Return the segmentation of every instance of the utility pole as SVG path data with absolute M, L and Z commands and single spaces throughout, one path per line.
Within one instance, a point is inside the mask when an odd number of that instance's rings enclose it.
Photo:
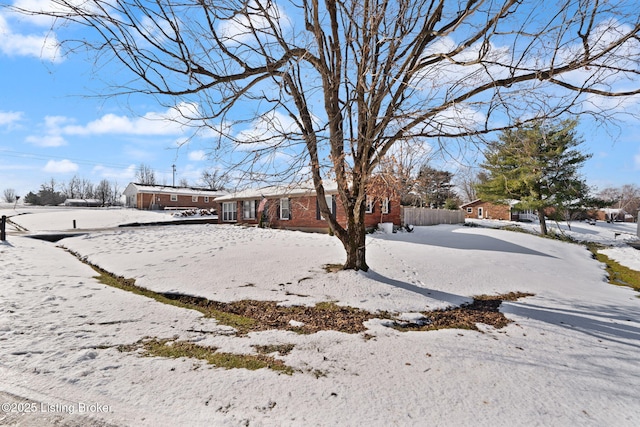
M 172 186 L 175 187 L 175 181 L 176 165 L 174 164 L 172 164 L 173 176 Z

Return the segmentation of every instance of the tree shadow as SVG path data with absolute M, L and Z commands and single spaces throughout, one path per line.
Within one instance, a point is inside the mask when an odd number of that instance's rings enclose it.
M 375 281 L 414 293 L 432 299 L 446 302 L 454 306 L 459 306 L 466 303 L 473 303 L 473 298 L 466 297 L 442 291 L 421 287 L 414 284 L 387 277 L 370 269 L 367 274 L 368 277 Z
M 489 251 L 538 256 L 556 258 L 556 257 L 530 248 L 493 237 L 475 234 L 460 232 L 454 232 L 454 228 L 444 231 L 440 229 L 438 230 L 417 230 L 409 234 L 401 233 L 402 241 L 418 244 L 461 250 L 466 250 Z M 375 238 L 382 238 L 386 240 L 396 240 L 390 235 L 375 235 Z
M 578 305 L 567 308 L 550 307 L 522 302 L 504 301 L 499 310 L 506 315 L 512 314 L 563 328 L 591 336 L 603 341 L 607 341 L 633 347 L 640 348 L 640 324 L 637 319 L 637 313 L 631 310 L 626 311 L 616 306 L 606 305 L 598 306 Z M 368 277 L 381 283 L 411 292 L 424 297 L 444 302 L 456 307 L 466 303 L 473 303 L 473 298 L 428 288 L 421 287 L 417 285 L 385 276 L 373 270 L 369 270 Z
M 640 348 L 640 325 L 636 318 L 637 314 L 626 313 L 615 306 L 584 306 L 581 310 L 555 307 L 549 307 L 521 302 L 504 302 L 501 307 L 501 311 L 506 314 L 513 314 L 564 328 L 572 331 L 579 332 L 603 340 L 633 347 Z M 636 341 L 632 343 L 627 341 Z

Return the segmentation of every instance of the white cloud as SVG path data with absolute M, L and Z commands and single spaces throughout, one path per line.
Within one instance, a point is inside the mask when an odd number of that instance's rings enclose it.
M 605 66 L 601 68 L 595 65 L 574 70 L 562 75 L 560 79 L 579 87 L 584 85 L 591 86 L 604 91 L 622 92 L 635 89 L 637 81 L 636 59 L 640 53 L 640 43 L 636 38 L 631 38 L 597 61 Z M 608 49 L 624 36 L 632 31 L 633 28 L 614 19 L 606 19 L 596 25 L 589 35 L 588 42 L 591 56 L 596 57 Z M 586 109 L 596 111 L 600 109 L 607 110 L 616 109 L 623 112 L 628 104 L 638 103 L 638 98 L 621 101 L 622 97 L 614 100 L 603 97 L 590 96 L 586 104 Z M 585 48 L 582 40 L 578 39 L 571 45 L 558 49 L 556 53 L 556 66 L 574 60 L 580 61 L 585 54 Z
M 191 130 L 191 126 L 198 126 L 198 107 L 193 104 L 182 103 L 163 112 L 149 112 L 142 117 L 134 118 L 113 114 L 107 114 L 84 125 L 78 125 L 74 119 L 63 116 L 46 116 L 42 126 L 43 130 L 42 134 L 27 136 L 26 141 L 37 146 L 46 147 L 56 147 L 68 144 L 64 136 L 84 136 L 107 135 L 162 136 L 180 136 Z M 0 116 L 0 124 L 2 124 L 2 116 Z M 179 139 L 178 143 L 185 142 Z
M 79 167 L 77 164 L 70 161 L 66 159 L 58 161 L 52 160 L 48 161 L 43 170 L 49 173 L 66 173 L 78 171 Z
M 67 142 L 61 135 L 48 134 L 41 136 L 29 136 L 25 138 L 26 142 L 27 142 L 40 147 L 58 147 L 62 146 L 67 145 Z
M 636 170 L 640 170 L 640 152 L 638 152 L 634 157 L 634 165 Z
M 53 62 L 62 62 L 62 57 L 59 53 L 60 46 L 55 34 L 51 33 L 37 34 L 23 34 L 15 33 L 10 27 L 4 16 L 0 14 L 0 53 L 9 56 L 29 56 L 44 59 Z
M 434 133 L 451 134 L 463 133 L 467 131 L 477 129 L 486 120 L 486 116 L 482 112 L 475 110 L 472 106 L 460 103 L 452 106 L 434 116 L 430 121 L 425 124 L 427 128 L 431 128 Z
M 591 94 L 588 94 L 585 99 L 582 105 L 585 111 L 590 111 L 598 113 L 603 111 L 608 112 L 614 111 L 631 114 L 637 114 L 640 109 L 640 95 L 627 96 L 621 97 L 608 97 Z
M 0 126 L 10 126 L 21 120 L 23 116 L 23 112 L 8 112 L 0 111 Z
M 49 29 L 55 24 L 57 19 L 50 15 L 67 16 L 71 16 L 77 13 L 65 5 L 65 3 L 88 12 L 99 12 L 100 10 L 93 1 L 81 0 L 67 0 L 63 3 L 58 1 L 50 0 L 13 0 L 13 6 L 17 9 L 30 11 L 30 14 L 21 14 L 20 19 L 33 25 Z M 114 3 L 114 0 L 107 0 L 103 2 L 103 6 L 109 3 Z
M 259 12 L 257 6 L 262 0 L 249 2 L 245 10 L 248 11 L 257 11 L 254 13 L 249 12 L 249 16 L 237 14 L 220 25 L 218 29 L 219 35 L 228 42 L 237 43 L 245 43 L 256 37 L 263 37 L 273 33 L 270 22 L 278 22 L 281 29 L 283 30 L 291 26 L 291 22 L 284 10 L 271 2 L 264 2 L 261 6 L 265 8 L 269 16 L 269 19 Z
M 72 123 L 73 119 L 68 117 L 62 116 L 46 116 L 45 119 L 45 125 L 48 129 L 53 130 L 58 129 L 62 126 L 68 123 Z
M 46 0 L 14 0 L 13 6 L 18 9 L 39 12 L 49 11 L 53 10 L 54 4 L 53 2 Z M 21 19 L 34 25 L 42 27 L 50 27 L 54 20 L 54 18 L 48 16 L 33 14 L 28 15 L 21 15 Z
M 60 132 L 67 135 L 93 135 L 116 134 L 141 135 L 179 135 L 184 133 L 190 126 L 198 125 L 199 116 L 197 104 L 182 103 L 163 112 L 149 112 L 142 117 L 134 118 L 112 114 L 108 114 L 85 125 L 68 125 L 60 128 Z
M 429 93 L 436 96 L 443 96 L 443 88 L 457 87 L 462 88 L 476 87 L 490 80 L 506 77 L 508 72 L 506 68 L 497 64 L 509 64 L 512 60 L 512 52 L 506 47 L 497 46 L 493 43 L 475 43 L 454 56 L 449 60 L 443 60 L 421 70 L 415 77 L 411 84 L 425 93 Z M 453 51 L 459 47 L 452 37 L 446 36 L 437 39 L 425 51 L 423 60 L 431 60 L 445 56 L 449 57 Z M 485 64 L 476 63 L 481 56 Z
M 31 135 L 26 138 L 26 142 L 42 147 L 57 147 L 67 145 L 67 142 L 62 135 L 61 126 L 74 121 L 72 119 L 64 116 L 46 116 L 44 120 L 44 134 L 40 135 Z
M 292 134 L 299 132 L 297 125 L 293 119 L 287 115 L 272 111 L 259 117 L 252 122 L 252 127 L 239 132 L 235 138 L 239 143 L 239 148 L 243 149 L 254 150 L 271 146 L 275 147 L 285 139 L 285 135 Z M 243 144 L 248 144 L 244 148 Z
M 201 161 L 206 159 L 206 152 L 203 150 L 196 150 L 188 153 L 188 156 L 189 160 L 194 161 Z
M 125 182 L 131 181 L 135 177 L 137 166 L 133 164 L 124 169 L 120 169 L 107 167 L 100 165 L 95 166 L 92 170 L 92 174 L 99 176 L 101 179 L 104 178 L 109 180 L 113 180 Z
M 173 134 L 177 133 L 172 124 L 160 121 L 156 122 L 140 118 L 134 119 L 124 116 L 120 116 L 113 114 L 107 114 L 99 119 L 91 122 L 85 125 L 74 125 L 66 126 L 60 130 L 67 135 L 85 135 L 108 134 L 122 134 L 141 135 L 146 134 L 150 135 Z

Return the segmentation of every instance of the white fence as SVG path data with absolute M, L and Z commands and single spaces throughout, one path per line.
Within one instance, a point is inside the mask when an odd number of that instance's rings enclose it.
M 461 210 L 433 209 L 423 208 L 419 208 L 403 207 L 403 224 L 408 225 L 422 226 L 442 224 L 460 224 L 465 222 L 465 213 Z

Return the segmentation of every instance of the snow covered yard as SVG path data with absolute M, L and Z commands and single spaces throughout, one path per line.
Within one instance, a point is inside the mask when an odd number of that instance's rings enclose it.
M 323 265 L 345 260 L 338 240 L 327 235 L 219 225 L 185 225 L 105 230 L 63 240 L 54 244 L 12 233 L 0 249 L 0 377 L 1 403 L 16 401 L 15 395 L 34 403 L 37 414 L 0 413 L 0 424 L 35 425 L 106 423 L 113 425 L 374 425 L 637 426 L 640 422 L 640 403 L 636 394 L 640 386 L 640 299 L 635 291 L 606 284 L 604 269 L 584 247 L 525 234 L 482 227 L 443 226 L 418 228 L 412 233 L 376 234 L 367 238 L 370 272 L 326 272 Z M 536 295 L 502 304 L 501 310 L 513 322 L 501 329 L 480 325 L 480 331 L 449 329 L 427 332 L 402 332 L 387 326 L 388 320 L 368 320 L 366 332 L 355 334 L 327 331 L 307 335 L 275 330 L 240 335 L 196 311 L 172 306 L 99 283 L 96 272 L 61 247 L 72 250 L 96 265 L 154 291 L 191 294 L 217 301 L 262 300 L 294 305 L 330 301 L 375 312 L 389 311 L 411 318 L 418 312 L 469 302 L 475 295 L 523 291 Z M 119 350 L 146 337 L 175 338 L 235 354 L 256 354 L 258 346 L 288 344 L 293 350 L 270 355 L 296 370 L 291 376 L 271 370 L 222 369 L 193 358 L 143 357 L 139 352 Z M 610 256 L 632 267 L 640 262 L 640 252 L 621 243 L 635 238 L 632 228 L 622 224 L 574 225 L 571 232 L 616 246 Z M 86 228 L 114 227 L 118 222 L 155 221 L 137 217 L 137 211 L 77 211 L 73 212 L 79 224 L 92 223 Z M 57 211 L 12 216 L 13 220 L 32 231 L 57 231 L 71 228 Z

